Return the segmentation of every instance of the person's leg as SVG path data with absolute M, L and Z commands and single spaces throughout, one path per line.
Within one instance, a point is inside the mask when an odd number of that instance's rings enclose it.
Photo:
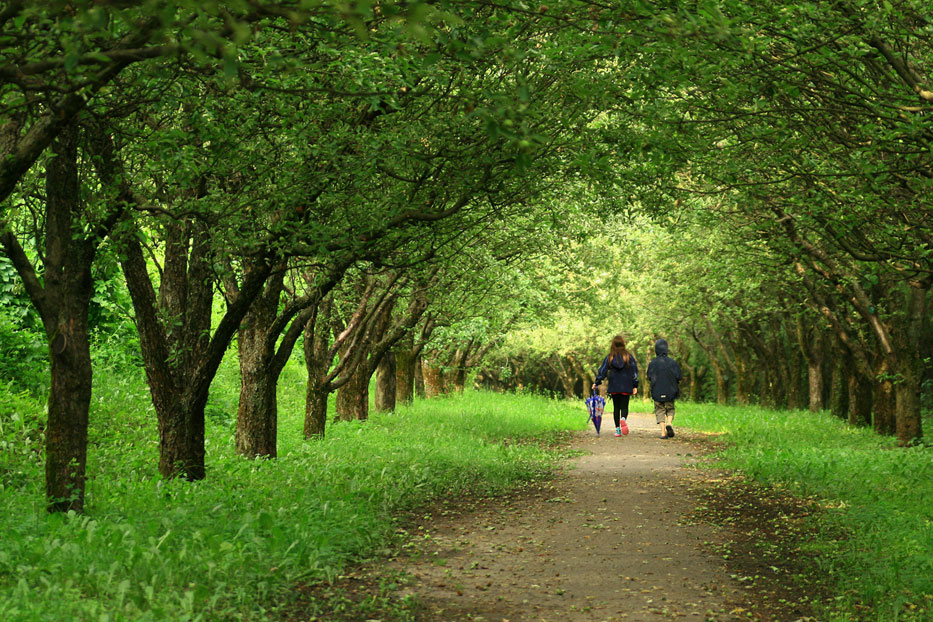
M 674 431 L 671 425 L 674 417 L 675 411 L 675 406 L 674 402 L 671 402 L 666 405 L 668 406 L 665 419 L 666 421 L 665 429 L 668 437 L 674 437 L 675 435 Z
M 666 411 L 663 403 L 659 402 L 654 402 L 654 411 L 656 422 L 659 426 L 661 438 L 666 438 Z
M 620 423 L 620 419 L 622 408 L 621 398 L 625 397 L 620 394 L 609 394 L 612 400 L 613 406 L 613 419 L 615 427 L 619 428 Z
M 627 435 L 629 431 L 626 421 L 629 413 L 629 409 L 630 395 L 620 395 L 620 422 L 617 426 L 623 435 Z

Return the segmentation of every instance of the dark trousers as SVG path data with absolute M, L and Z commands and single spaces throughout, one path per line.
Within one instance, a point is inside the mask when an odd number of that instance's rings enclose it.
M 629 405 L 630 395 L 617 393 L 610 394 L 613 405 L 613 418 L 616 428 L 620 427 L 620 419 L 627 419 L 629 412 Z

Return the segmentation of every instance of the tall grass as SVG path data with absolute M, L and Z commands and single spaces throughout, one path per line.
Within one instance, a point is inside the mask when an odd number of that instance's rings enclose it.
M 238 384 L 236 368 L 224 366 L 212 393 L 207 420 L 208 478 L 201 482 L 165 481 L 157 473 L 158 443 L 155 418 L 142 377 L 98 368 L 90 434 L 86 515 L 49 516 L 44 510 L 42 455 L 34 450 L 0 457 L 0 618 L 6 622 L 35 621 L 260 620 L 286 598 L 296 582 L 336 577 L 351 563 L 388 546 L 398 526 L 393 516 L 441 496 L 493 493 L 548 473 L 557 455 L 521 439 L 543 439 L 584 423 L 579 408 L 538 397 L 468 394 L 460 398 L 425 400 L 395 414 L 375 415 L 368 422 L 331 425 L 324 441 L 307 442 L 301 438 L 303 377 L 296 367 L 287 368 L 280 393 L 279 458 L 274 461 L 241 459 L 232 451 Z
M 929 620 L 933 612 L 933 448 L 921 445 L 909 448 L 898 448 L 894 439 L 880 436 L 867 429 L 852 427 L 826 413 L 779 412 L 753 407 L 724 407 L 707 404 L 686 404 L 677 406 L 681 425 L 723 435 L 727 446 L 720 454 L 725 466 L 741 470 L 765 485 L 780 485 L 799 495 L 813 495 L 825 500 L 826 512 L 819 515 L 821 539 L 804 547 L 819 555 L 822 571 L 837 584 L 839 596 L 837 610 L 826 612 L 827 619 L 849 620 L 845 611 L 856 611 L 856 605 L 868 605 L 877 620 Z M 850 539 L 837 539 L 840 530 L 851 535 Z

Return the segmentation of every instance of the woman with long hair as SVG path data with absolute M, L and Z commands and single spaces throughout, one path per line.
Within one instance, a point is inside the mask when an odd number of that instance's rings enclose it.
M 612 340 L 608 354 L 603 361 L 597 373 L 595 382 L 592 386 L 594 391 L 608 376 L 608 391 L 613 403 L 613 418 L 615 425 L 615 437 L 627 435 L 629 431 L 626 420 L 628 415 L 629 401 L 632 395 L 637 395 L 638 377 L 637 362 L 632 354 L 627 350 L 625 340 L 622 335 L 616 335 Z

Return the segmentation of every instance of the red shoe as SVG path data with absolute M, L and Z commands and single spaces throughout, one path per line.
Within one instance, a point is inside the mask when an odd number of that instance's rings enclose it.
M 620 429 L 622 434 L 624 435 L 628 435 L 629 431 L 627 424 L 625 419 L 621 419 L 620 422 Z
M 615 437 L 619 437 L 623 435 L 622 434 L 620 428 L 616 428 L 614 434 Z

